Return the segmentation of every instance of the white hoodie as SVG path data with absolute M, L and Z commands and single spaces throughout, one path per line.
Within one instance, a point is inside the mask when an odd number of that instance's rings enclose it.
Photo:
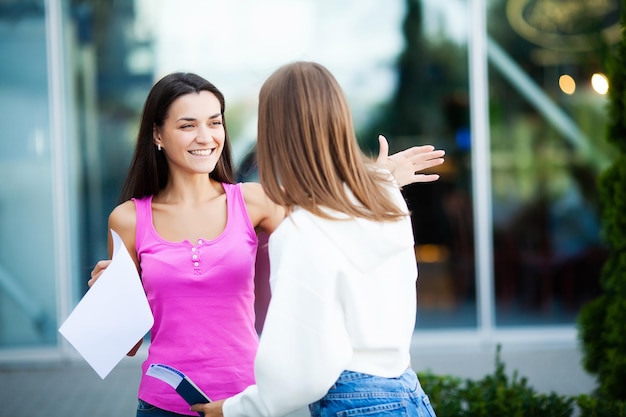
M 410 217 L 394 222 L 378 223 L 362 219 L 331 220 L 322 218 L 300 208 L 287 217 L 272 234 L 269 241 L 271 298 L 255 362 L 256 384 L 224 402 L 223 411 L 225 417 L 257 417 L 283 416 L 316 401 L 324 396 L 344 369 L 386 377 L 397 377 L 407 369 L 410 361 L 409 349 L 416 319 L 416 290 L 417 268 Z M 394 201 L 408 213 L 406 204 L 399 190 L 395 187 L 392 191 Z

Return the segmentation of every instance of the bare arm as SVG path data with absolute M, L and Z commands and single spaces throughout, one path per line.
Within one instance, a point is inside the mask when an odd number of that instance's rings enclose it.
M 121 238 L 139 272 L 139 265 L 135 247 L 136 212 L 133 201 L 128 201 L 114 208 L 109 217 L 108 250 L 109 256 L 109 260 L 102 260 L 98 261 L 91 272 L 91 278 L 88 282 L 89 288 L 94 284 L 111 262 L 113 247 L 112 236 L 110 230 L 115 230 Z M 142 343 L 143 339 L 138 341 L 136 345 L 126 354 L 129 356 L 134 356 L 138 350 Z
M 285 217 L 286 212 L 284 208 L 274 203 L 265 193 L 261 185 L 257 183 L 249 182 L 242 185 L 243 194 L 247 210 L 253 225 L 256 229 L 266 233 L 271 234 Z
M 139 271 L 138 261 L 135 246 L 135 238 L 136 216 L 134 207 L 134 203 L 129 201 L 116 207 L 110 215 L 108 222 L 109 229 L 108 236 L 108 249 L 109 259 L 98 261 L 91 272 L 91 279 L 87 282 L 90 288 L 109 265 L 111 261 L 113 246 L 112 236 L 110 232 L 111 229 L 115 230 L 120 236 L 137 268 Z

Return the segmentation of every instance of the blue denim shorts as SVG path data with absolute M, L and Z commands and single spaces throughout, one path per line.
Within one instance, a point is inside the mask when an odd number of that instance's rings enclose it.
M 344 371 L 325 396 L 318 401 L 309 405 L 309 409 L 312 417 L 353 417 L 358 416 L 377 417 L 381 416 L 414 417 L 437 417 L 428 397 L 423 390 L 415 372 L 408 368 L 399 378 L 386 378 L 350 371 Z

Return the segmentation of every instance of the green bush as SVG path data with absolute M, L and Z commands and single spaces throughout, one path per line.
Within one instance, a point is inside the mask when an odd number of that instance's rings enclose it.
M 615 159 L 610 167 L 601 175 L 599 183 L 599 195 L 602 208 L 602 225 L 603 237 L 609 248 L 609 258 L 602 271 L 601 280 L 602 293 L 599 297 L 583 306 L 578 317 L 579 336 L 582 343 L 583 357 L 583 365 L 587 371 L 597 376 L 599 397 L 610 402 L 626 400 L 626 217 L 626 134 L 626 46 L 626 32 L 622 32 L 622 38 L 608 62 L 610 86 L 608 105 L 608 122 L 606 134 L 607 142 L 615 148 Z M 626 0 L 621 0 L 621 24 L 626 26 Z
M 622 401 L 607 401 L 599 398 L 584 394 L 582 394 L 575 398 L 580 412 L 578 417 L 626 417 L 626 402 Z
M 536 392 L 528 383 L 526 377 L 520 377 L 515 370 L 511 379 L 505 374 L 505 366 L 500 357 L 501 346 L 499 344 L 496 351 L 495 372 L 477 381 L 446 375 L 441 376 L 428 372 L 417 372 L 421 384 L 428 396 L 438 417 L 583 417 L 626 417 L 626 401 L 616 400 L 607 400 L 594 394 L 582 394 L 575 396 L 559 395 L 553 392 L 548 394 Z
M 620 155 L 610 168 L 606 170 L 600 178 L 599 193 L 603 205 L 602 216 L 604 237 L 609 246 L 610 256 L 603 269 L 601 279 L 602 293 L 599 297 L 583 306 L 578 317 L 578 327 L 584 355 L 583 363 L 586 370 L 597 375 L 599 384 L 599 394 L 608 399 L 617 400 L 626 400 L 626 327 L 626 234 L 626 165 L 626 155 Z
M 417 373 L 425 392 L 428 394 L 438 417 L 554 417 L 571 417 L 574 410 L 575 397 L 561 396 L 555 393 L 546 394 L 538 393 L 529 385 L 525 377 L 519 377 L 516 370 L 511 379 L 505 374 L 505 366 L 501 359 L 500 354 L 501 347 L 497 346 L 495 373 L 486 376 L 482 379 L 475 381 L 469 379 L 463 380 L 449 376 L 437 376 L 431 373 Z
M 418 372 L 418 377 L 424 390 L 428 395 L 438 417 L 455 416 L 464 416 L 465 411 L 464 398 L 462 391 L 463 381 L 459 378 L 447 375 L 441 376 L 436 375 L 429 372 Z

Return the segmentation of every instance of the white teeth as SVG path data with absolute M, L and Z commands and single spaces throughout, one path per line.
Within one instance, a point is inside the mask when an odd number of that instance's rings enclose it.
M 192 155 L 201 156 L 209 156 L 212 152 L 212 150 L 192 150 L 190 151 L 189 151 Z

